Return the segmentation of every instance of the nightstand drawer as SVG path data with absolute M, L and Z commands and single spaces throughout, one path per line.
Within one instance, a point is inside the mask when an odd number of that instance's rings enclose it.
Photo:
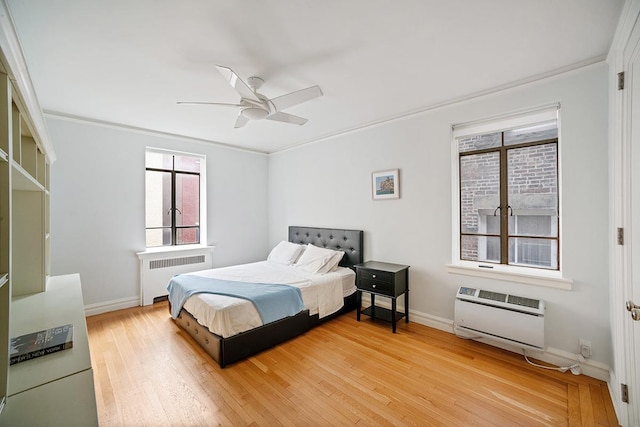
M 382 282 L 390 284 L 394 283 L 394 273 L 387 272 L 376 270 L 363 269 L 359 269 L 358 273 L 360 279 L 369 280 L 374 280 L 378 282 Z
M 359 279 L 358 282 L 357 287 L 361 289 L 366 291 L 370 291 L 384 294 L 393 295 L 394 293 L 394 288 L 393 283 L 386 282 L 378 280 L 371 280 Z

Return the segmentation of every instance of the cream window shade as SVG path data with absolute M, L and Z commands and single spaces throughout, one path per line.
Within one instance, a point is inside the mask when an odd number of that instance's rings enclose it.
M 460 124 L 453 124 L 452 129 L 454 139 L 459 139 L 501 131 L 515 129 L 527 126 L 532 126 L 543 123 L 547 123 L 555 121 L 557 126 L 560 104 L 553 104 L 553 105 L 506 116 Z

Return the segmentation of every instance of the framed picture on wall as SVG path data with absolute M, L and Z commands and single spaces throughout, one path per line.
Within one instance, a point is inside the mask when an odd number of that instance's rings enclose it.
M 390 170 L 380 171 L 372 173 L 372 184 L 373 198 L 374 200 L 385 199 L 395 199 L 399 198 L 399 169 L 392 169 Z

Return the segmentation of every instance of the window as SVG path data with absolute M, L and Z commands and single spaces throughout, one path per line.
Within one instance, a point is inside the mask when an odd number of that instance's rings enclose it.
M 201 231 L 200 221 L 201 209 L 201 169 L 204 163 L 204 157 L 182 153 L 174 153 L 148 149 L 146 153 L 146 247 L 153 247 L 179 245 L 200 243 Z
M 453 245 L 459 252 L 453 256 L 462 261 L 478 262 L 484 266 L 496 264 L 551 270 L 560 270 L 558 159 L 558 141 L 557 108 L 549 110 L 492 123 L 454 128 L 458 177 L 458 196 L 459 233 L 454 237 L 460 240 Z

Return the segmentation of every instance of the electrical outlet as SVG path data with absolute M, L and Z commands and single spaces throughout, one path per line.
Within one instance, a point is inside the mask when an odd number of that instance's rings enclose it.
M 591 341 L 583 339 L 580 339 L 580 352 L 583 357 L 587 358 L 591 357 L 592 353 L 592 345 Z

